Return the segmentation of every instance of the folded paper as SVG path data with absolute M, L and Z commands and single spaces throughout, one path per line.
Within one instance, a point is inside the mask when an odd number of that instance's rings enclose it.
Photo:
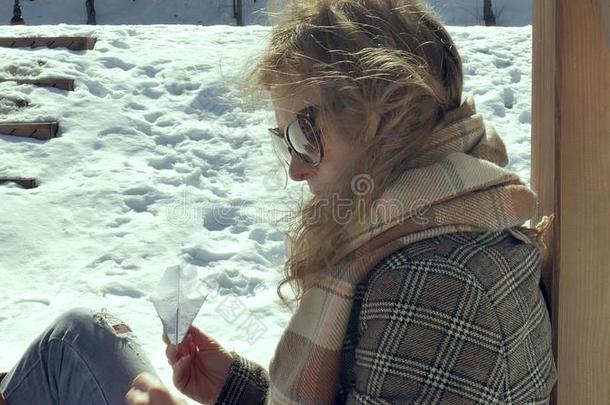
M 183 340 L 188 330 L 198 313 L 206 298 L 206 295 L 202 294 L 201 288 L 202 284 L 198 278 L 197 271 L 190 267 L 174 266 L 167 268 L 157 288 L 151 297 L 152 302 L 162 322 L 164 331 L 173 345 L 177 345 Z

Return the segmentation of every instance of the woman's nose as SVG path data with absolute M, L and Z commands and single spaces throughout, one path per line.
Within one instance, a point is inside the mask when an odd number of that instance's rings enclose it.
M 302 181 L 310 178 L 313 174 L 316 169 L 305 162 L 298 156 L 292 151 L 292 155 L 289 167 L 289 174 L 290 178 L 294 181 Z

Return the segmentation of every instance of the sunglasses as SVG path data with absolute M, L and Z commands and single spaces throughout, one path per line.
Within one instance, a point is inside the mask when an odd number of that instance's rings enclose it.
M 298 157 L 311 166 L 318 166 L 322 160 L 323 156 L 323 148 L 320 138 L 321 130 L 315 126 L 315 119 L 316 111 L 312 105 L 296 113 L 296 118 L 287 124 L 283 133 L 277 128 L 270 128 L 269 131 L 272 136 L 272 140 L 275 150 L 289 165 L 292 158 L 292 152 L 295 152 Z

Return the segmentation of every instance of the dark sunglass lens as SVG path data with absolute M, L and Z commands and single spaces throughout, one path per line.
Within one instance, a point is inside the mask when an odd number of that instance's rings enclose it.
M 316 138 L 314 129 L 307 119 L 300 119 L 288 126 L 288 134 L 290 142 L 296 152 L 303 156 L 305 161 L 316 164 L 320 158 L 320 147 Z

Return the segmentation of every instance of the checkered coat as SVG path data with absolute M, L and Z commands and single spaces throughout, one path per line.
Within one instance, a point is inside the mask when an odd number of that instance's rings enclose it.
M 342 349 L 341 381 L 335 404 L 546 404 L 556 380 L 556 370 L 551 350 L 552 333 L 548 312 L 539 286 L 541 254 L 537 246 L 516 229 L 493 232 L 464 232 L 445 234 L 413 243 L 389 255 L 372 270 L 358 287 Z M 235 358 L 217 404 L 262 404 L 266 402 L 269 381 L 266 369 L 233 352 Z

